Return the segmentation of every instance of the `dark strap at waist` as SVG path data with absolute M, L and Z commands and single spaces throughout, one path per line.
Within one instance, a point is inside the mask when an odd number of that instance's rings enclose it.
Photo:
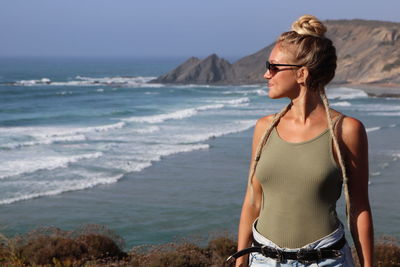
M 301 262 L 308 263 L 315 262 L 322 259 L 335 258 L 341 256 L 342 254 L 340 250 L 346 244 L 346 240 L 344 236 L 342 238 L 330 246 L 325 248 L 315 249 L 300 249 L 295 252 L 289 252 L 267 246 L 261 244 L 256 241 L 253 242 L 253 246 L 239 251 L 227 258 L 226 263 L 230 264 L 234 262 L 238 258 L 247 254 L 255 252 L 260 253 L 264 256 L 277 260 L 279 262 L 286 260 L 296 260 Z

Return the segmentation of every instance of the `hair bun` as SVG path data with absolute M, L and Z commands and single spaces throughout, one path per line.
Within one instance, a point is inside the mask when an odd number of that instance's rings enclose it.
M 292 24 L 292 30 L 301 35 L 310 35 L 318 37 L 324 37 L 324 35 L 327 30 L 327 29 L 319 19 L 314 16 L 310 15 L 303 15 L 296 21 Z

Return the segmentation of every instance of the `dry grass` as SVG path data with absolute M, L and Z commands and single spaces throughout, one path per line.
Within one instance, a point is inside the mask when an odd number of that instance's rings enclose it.
M 400 247 L 397 239 L 392 237 L 384 236 L 379 239 L 375 244 L 375 251 L 374 253 L 375 257 L 375 261 L 373 266 L 380 267 L 400 267 Z M 354 248 L 352 250 L 353 254 L 353 258 L 355 261 L 356 267 L 360 267 L 358 260 L 357 254 Z
M 63 231 L 57 228 L 51 227 L 47 227 L 38 229 L 21 236 L 17 236 L 2 243 L 0 249 L 0 262 L 1 266 L 83 266 L 84 263 L 92 261 L 111 261 L 120 260 L 128 255 L 122 250 L 123 244 L 122 239 L 107 229 L 97 225 L 89 225 L 80 229 L 72 231 Z
M 374 266 L 381 267 L 399 267 L 400 265 L 400 247 L 397 239 L 396 239 L 392 237 L 384 236 L 377 241 L 375 245 L 375 261 Z M 357 258 L 355 251 L 353 249 L 353 258 Z M 360 266 L 358 262 L 357 261 L 357 266 Z
M 97 225 L 90 225 L 74 231 L 65 231 L 55 228 L 42 228 L 21 236 L 17 236 L 11 239 L 6 239 L 0 235 L 0 266 L 20 267 L 27 266 L 87 267 L 165 267 L 183 267 L 222 266 L 224 260 L 237 250 L 236 241 L 227 234 L 214 237 L 205 247 L 201 247 L 190 241 L 183 241 L 160 245 L 135 247 L 128 253 L 123 251 L 123 240 L 108 229 Z M 400 266 L 400 247 L 396 238 L 384 237 L 377 242 L 375 248 L 376 261 L 374 266 L 383 267 Z

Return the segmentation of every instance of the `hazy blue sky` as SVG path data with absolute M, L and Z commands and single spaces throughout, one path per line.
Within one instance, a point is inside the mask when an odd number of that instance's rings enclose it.
M 394 0 L 345 0 L 326 1 L 320 0 L 288 1 L 251 0 L 95 0 L 0 0 L 0 56 L 106 56 L 153 57 L 184 57 L 192 55 L 202 57 L 212 53 L 225 57 L 240 57 L 256 51 L 272 42 L 280 32 L 287 30 L 296 18 L 304 14 L 313 14 L 322 19 L 351 19 L 355 18 L 383 20 L 400 22 L 400 0 Z

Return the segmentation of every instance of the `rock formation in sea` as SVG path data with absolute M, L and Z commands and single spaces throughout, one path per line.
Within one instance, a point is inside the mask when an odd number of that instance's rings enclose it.
M 324 22 L 328 29 L 327 35 L 333 42 L 337 50 L 338 60 L 338 65 L 333 83 L 370 84 L 379 84 L 400 85 L 400 23 L 365 20 L 329 20 Z M 202 60 L 194 57 L 190 58 L 175 69 L 159 77 L 151 82 L 182 84 L 255 84 L 264 83 L 263 75 L 265 71 L 265 62 L 274 44 L 271 44 L 264 48 L 231 64 L 226 60 L 213 54 Z

